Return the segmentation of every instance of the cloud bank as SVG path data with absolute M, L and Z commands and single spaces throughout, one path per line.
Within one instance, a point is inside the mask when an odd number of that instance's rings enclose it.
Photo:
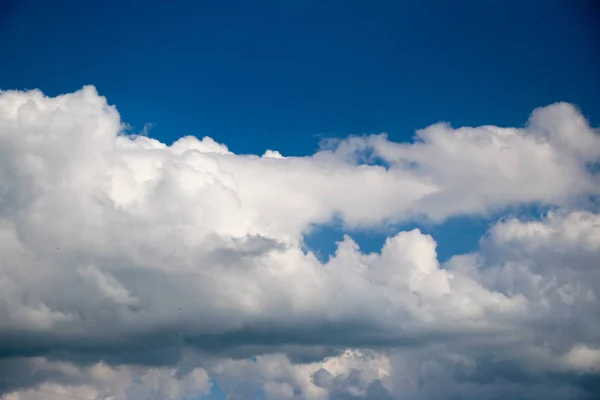
M 558 103 L 535 110 L 523 128 L 431 126 L 417 133 L 413 143 L 392 143 L 384 134 L 325 141 L 318 152 L 308 157 L 286 157 L 271 148 L 263 156 L 234 154 L 210 138 L 183 137 L 169 146 L 151 138 L 126 134 L 117 110 L 90 85 L 77 92 L 51 98 L 38 91 L 0 91 L 0 395 L 3 399 L 180 399 L 207 396 L 215 383 L 232 399 L 253 399 L 259 391 L 268 399 L 470 399 L 474 398 L 591 399 L 600 391 L 600 263 L 600 215 L 595 211 L 600 182 L 596 167 L 600 157 L 600 136 L 572 104 Z M 416 229 L 391 235 L 377 253 L 366 253 L 347 235 L 326 263 L 304 249 L 303 238 L 315 225 L 339 220 L 347 230 L 424 220 L 440 223 L 455 216 L 489 216 L 532 204 L 553 210 L 538 219 L 501 218 L 491 226 L 475 253 L 456 255 L 442 265 L 437 259 L 435 239 Z

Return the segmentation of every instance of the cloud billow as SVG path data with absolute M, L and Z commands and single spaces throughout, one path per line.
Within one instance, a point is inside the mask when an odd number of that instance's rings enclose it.
M 56 398 L 107 399 L 182 398 L 207 394 L 215 382 L 233 399 L 248 399 L 261 390 L 268 399 L 296 399 L 593 398 L 600 369 L 600 322 L 597 311 L 600 292 L 600 218 L 591 199 L 600 191 L 599 177 L 589 166 L 600 159 L 600 137 L 574 106 L 562 102 L 534 110 L 524 128 L 472 127 L 454 129 L 448 124 L 436 124 L 418 132 L 413 143 L 393 143 L 383 134 L 332 140 L 310 157 L 286 157 L 271 149 L 262 156 L 234 154 L 210 138 L 185 137 L 168 146 L 146 136 L 127 136 L 117 111 L 90 86 L 52 99 L 37 91 L 0 92 L 0 391 L 2 400 Z M 475 253 L 456 255 L 442 265 L 438 262 L 435 239 L 416 229 L 391 235 L 378 253 L 366 253 L 347 235 L 325 263 L 303 248 L 303 236 L 315 225 L 339 220 L 347 230 L 425 219 L 438 223 L 459 215 L 484 216 L 535 203 L 555 210 L 536 220 L 501 219 L 491 227 Z

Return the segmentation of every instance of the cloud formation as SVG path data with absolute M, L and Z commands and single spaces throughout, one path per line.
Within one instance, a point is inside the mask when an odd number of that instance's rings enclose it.
M 394 143 L 383 134 L 327 141 L 312 157 L 288 157 L 270 149 L 262 156 L 234 154 L 210 138 L 183 137 L 170 146 L 144 136 L 126 135 L 118 112 L 90 86 L 74 93 L 50 98 L 37 91 L 0 92 L 0 393 L 4 400 L 55 398 L 106 399 L 172 399 L 205 395 L 215 382 L 233 399 L 250 399 L 260 390 L 270 399 L 320 399 L 593 398 L 600 372 L 600 320 L 597 309 L 600 292 L 600 217 L 594 210 L 600 184 L 594 165 L 600 158 L 600 136 L 571 104 L 560 103 L 537 109 L 523 128 L 480 127 L 455 129 L 441 123 L 419 131 L 413 143 Z M 441 266 L 437 258 L 435 239 L 416 229 L 389 236 L 380 252 L 365 254 L 348 235 L 338 245 L 335 254 L 325 263 L 303 249 L 303 237 L 315 225 L 340 219 L 347 230 L 427 219 L 439 223 L 458 215 L 489 215 L 532 204 L 554 209 L 538 220 L 502 219 L 492 226 L 475 253 L 457 255 Z

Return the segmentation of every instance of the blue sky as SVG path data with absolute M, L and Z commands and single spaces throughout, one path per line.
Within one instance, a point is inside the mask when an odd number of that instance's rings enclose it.
M 415 130 L 444 120 L 456 127 L 481 125 L 522 126 L 533 109 L 559 101 L 575 103 L 594 126 L 600 124 L 600 67 L 598 9 L 591 1 L 556 1 L 474 0 L 452 1 L 232 0 L 180 1 L 60 1 L 28 0 L 0 2 L 0 89 L 40 89 L 49 96 L 73 91 L 91 83 L 118 108 L 122 119 L 139 131 L 151 123 L 150 136 L 169 143 L 184 135 L 210 136 L 236 153 L 262 154 L 268 148 L 290 157 L 313 154 L 321 138 L 387 132 L 392 141 L 411 141 Z M 466 216 L 438 226 L 420 226 L 438 240 L 440 259 L 474 248 L 490 221 Z M 306 238 L 309 246 L 325 258 L 343 234 L 339 228 L 329 226 Z M 377 249 L 388 233 L 358 232 L 353 235 L 367 251 Z

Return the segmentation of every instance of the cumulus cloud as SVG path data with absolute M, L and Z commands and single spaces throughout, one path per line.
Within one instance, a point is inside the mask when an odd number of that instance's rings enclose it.
M 593 398 L 599 365 L 600 218 L 592 206 L 600 187 L 593 165 L 600 158 L 600 137 L 572 105 L 561 103 L 535 110 L 524 128 L 477 127 L 454 129 L 443 123 L 419 131 L 413 143 L 395 143 L 380 135 L 330 140 L 313 156 L 287 157 L 272 149 L 262 156 L 234 154 L 211 138 L 185 137 L 168 146 L 144 135 L 128 135 L 118 113 L 93 87 L 50 99 L 38 91 L 0 93 L 0 390 L 5 400 L 49 398 L 51 391 L 58 398 L 107 399 L 183 398 L 207 394 L 215 381 L 232 399 L 250 399 L 260 390 L 269 399 Z M 345 236 L 326 263 L 303 249 L 303 237 L 315 225 L 339 219 L 347 229 L 426 219 L 440 223 L 456 215 L 481 215 L 533 204 L 555 209 L 538 220 L 502 219 L 492 226 L 475 253 L 457 255 L 442 266 L 437 258 L 435 239 L 416 229 L 391 235 L 378 253 L 364 253 L 350 236 Z
M 204 395 L 210 391 L 211 383 L 206 371 L 201 368 L 196 368 L 183 375 L 178 375 L 177 370 L 172 368 L 142 368 L 135 366 L 123 366 L 113 367 L 101 362 L 86 366 L 79 366 L 69 362 L 52 361 L 42 357 L 23 358 L 0 361 L 3 374 L 0 382 L 9 388 L 23 386 L 18 390 L 10 391 L 4 395 L 3 400 L 28 400 L 47 399 L 51 400 L 68 399 L 126 399 L 130 398 L 141 399 L 165 399 L 188 398 Z
M 434 220 L 442 220 L 450 215 L 484 213 L 511 205 L 540 203 L 560 206 L 571 205 L 587 195 L 597 195 L 600 190 L 598 175 L 591 172 L 590 165 L 597 162 L 600 154 L 600 136 L 587 122 L 575 107 L 565 102 L 534 110 L 525 128 L 502 128 L 494 126 L 453 128 L 447 123 L 436 124 L 417 132 L 414 143 L 395 143 L 388 141 L 385 135 L 358 137 L 328 143 L 334 147 L 323 152 L 323 156 L 346 159 L 350 164 L 360 160 L 381 160 L 390 164 L 392 171 L 410 171 L 411 178 L 427 184 L 431 191 L 427 193 L 421 192 L 419 197 L 409 209 L 413 212 L 421 213 Z

